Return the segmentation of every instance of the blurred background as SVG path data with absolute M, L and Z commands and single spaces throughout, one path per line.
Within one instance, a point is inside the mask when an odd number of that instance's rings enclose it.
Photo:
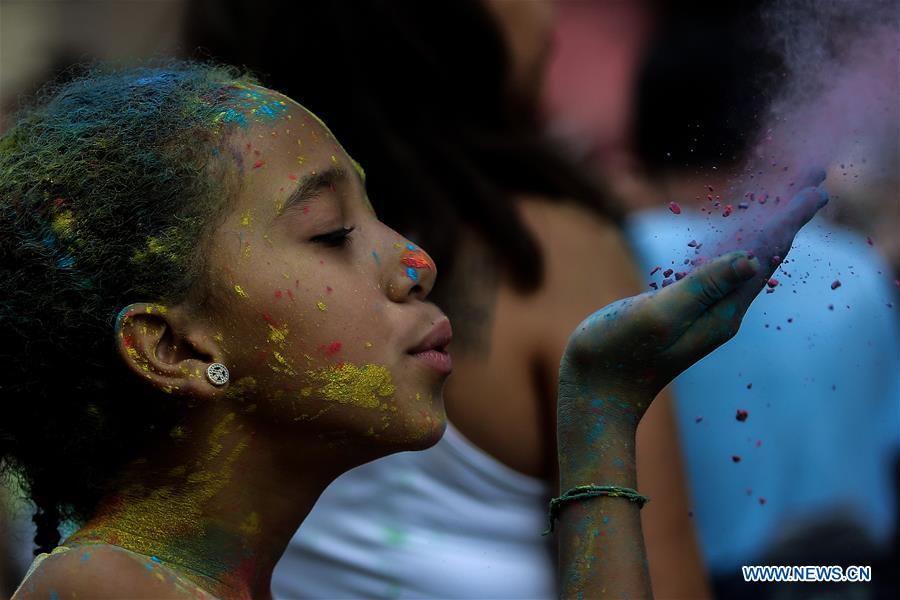
M 897 524 L 900 471 L 900 352 L 897 345 L 900 278 L 900 95 L 896 5 L 892 2 L 708 2 L 649 0 L 499 0 L 491 3 L 516 57 L 545 52 L 538 96 L 544 135 L 613 194 L 630 215 L 627 228 L 647 283 L 654 267 L 688 256 L 688 242 L 703 235 L 710 215 L 754 185 L 752 176 L 810 157 L 827 162 L 830 205 L 781 272 L 785 287 L 759 301 L 744 323 L 756 346 L 727 346 L 676 381 L 677 416 L 693 499 L 691 514 L 714 589 L 718 597 L 899 597 L 900 545 Z M 0 131 L 14 122 L 16 108 L 49 80 L 74 74 L 72 66 L 99 59 L 126 63 L 159 56 L 220 57 L 218 49 L 194 47 L 186 20 L 216 22 L 215 4 L 177 0 L 1 0 L 0 5 Z M 867 588 L 741 585 L 740 564 L 873 564 L 877 581 Z M 13 480 L 0 489 L 0 595 L 11 593 L 32 559 L 30 513 Z M 536 5 L 550 4 L 548 39 L 535 29 Z M 674 200 L 695 216 L 680 222 L 666 207 Z M 749 421 L 736 423 L 735 410 L 749 410 Z M 840 295 L 827 296 L 835 279 L 842 280 Z M 272 34 L 249 29 L 234 36 Z

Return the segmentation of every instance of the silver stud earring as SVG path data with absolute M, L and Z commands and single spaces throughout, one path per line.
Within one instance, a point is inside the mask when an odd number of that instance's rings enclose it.
M 221 363 L 216 362 L 209 365 L 206 372 L 210 382 L 217 386 L 225 385 L 229 380 L 229 372 L 226 366 Z

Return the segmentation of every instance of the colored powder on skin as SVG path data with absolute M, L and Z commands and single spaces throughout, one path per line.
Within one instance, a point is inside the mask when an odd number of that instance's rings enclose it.
M 421 269 L 432 269 L 432 263 L 427 258 L 423 252 L 419 251 L 405 255 L 401 258 L 401 263 L 406 266 Z
M 250 226 L 252 221 L 252 208 L 248 208 L 246 212 L 242 215 L 241 224 L 243 226 Z
M 385 367 L 372 364 L 367 364 L 360 367 L 352 364 L 344 364 L 336 366 L 306 372 L 310 378 L 319 384 L 318 393 L 327 400 L 343 404 L 349 404 L 365 408 L 379 408 L 382 404 L 382 399 L 390 398 L 394 393 L 395 389 L 390 372 Z
M 377 266 L 380 266 L 380 259 L 376 251 L 372 250 L 371 254 Z
M 334 341 L 329 344 L 321 346 L 320 348 L 325 355 L 330 357 L 340 351 L 342 347 L 342 343 L 339 341 Z
M 251 512 L 248 516 L 239 526 L 239 530 L 247 536 L 255 536 L 260 533 L 259 516 L 257 512 Z
M 265 162 L 261 160 L 259 160 L 255 162 L 254 163 L 252 167 L 254 169 L 262 168 L 260 167 L 264 166 Z
M 676 202 L 673 201 L 669 203 L 668 207 L 671 212 L 676 215 L 681 214 L 681 209 L 680 205 Z
M 286 324 L 277 328 L 270 324 L 269 326 L 270 330 L 268 338 L 270 343 L 274 343 L 283 349 L 286 341 L 287 336 L 289 333 L 288 325 Z
M 234 287 L 235 292 L 241 297 L 243 298 L 247 298 L 248 296 L 240 285 L 235 284 Z
M 319 310 L 323 312 L 327 311 L 327 306 L 324 302 L 318 301 L 320 302 L 317 302 L 316 306 Z
M 249 437 L 234 423 L 236 414 L 230 413 L 215 425 L 207 438 L 207 452 L 188 468 L 184 466 L 173 469 L 171 483 L 148 489 L 138 481 L 125 489 L 117 499 L 104 507 L 94 519 L 89 534 L 83 537 L 73 536 L 69 541 L 87 542 L 112 540 L 117 545 L 152 556 L 169 556 L 175 553 L 199 557 L 205 555 L 201 550 L 209 533 L 202 517 L 205 507 L 225 486 L 231 478 L 233 464 L 245 450 Z M 200 564 L 191 564 L 189 568 L 202 572 L 209 571 Z M 112 526 L 113 523 L 125 523 L 128 527 Z
M 274 293 L 275 298 L 277 299 L 281 299 L 282 297 L 282 291 L 280 290 L 276 290 Z
M 413 268 L 408 266 L 407 271 L 407 276 L 413 281 L 418 281 L 419 276 L 418 275 L 417 271 Z

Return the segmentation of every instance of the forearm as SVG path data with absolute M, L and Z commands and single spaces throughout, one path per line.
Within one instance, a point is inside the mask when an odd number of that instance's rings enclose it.
M 556 532 L 559 548 L 560 592 L 561 598 L 646 598 L 652 595 L 642 534 L 639 504 L 622 497 L 599 496 L 565 503 L 560 509 Z M 611 485 L 635 489 L 636 484 L 634 431 L 626 427 L 620 429 L 607 427 L 602 416 L 583 420 L 583 425 L 569 430 L 566 439 L 560 439 L 560 490 L 564 491 L 584 484 Z

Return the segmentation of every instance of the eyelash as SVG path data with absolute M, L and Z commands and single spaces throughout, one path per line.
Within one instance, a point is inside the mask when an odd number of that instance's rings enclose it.
M 343 227 L 343 228 L 323 234 L 315 236 L 311 239 L 314 243 L 318 243 L 328 247 L 340 247 L 345 245 L 351 241 L 349 235 L 356 227 Z

